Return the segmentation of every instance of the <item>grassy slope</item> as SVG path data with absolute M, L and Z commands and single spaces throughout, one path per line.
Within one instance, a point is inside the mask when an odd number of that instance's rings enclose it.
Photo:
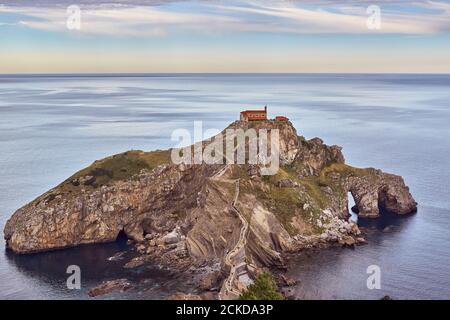
M 87 190 L 91 190 L 116 181 L 128 179 L 139 173 L 142 169 L 146 169 L 150 170 L 162 164 L 170 162 L 170 150 L 159 150 L 150 152 L 146 152 L 138 150 L 132 150 L 118 154 L 96 161 L 89 166 L 77 172 L 52 190 L 50 194 L 62 194 L 66 196 L 75 195 L 83 188 Z M 92 185 L 81 185 L 77 186 L 72 183 L 72 181 L 86 176 L 95 176 L 95 183 Z
M 285 228 L 292 235 L 296 234 L 301 230 L 297 230 L 292 223 L 293 217 L 299 217 L 307 224 L 318 218 L 322 210 L 330 207 L 330 198 L 320 188 L 329 186 L 333 192 L 333 197 L 345 197 L 346 192 L 341 184 L 341 180 L 336 181 L 329 178 L 328 174 L 332 172 L 338 172 L 342 177 L 355 176 L 364 176 L 368 174 L 368 169 L 362 169 L 356 168 L 340 163 L 333 163 L 326 166 L 321 172 L 319 176 L 312 176 L 305 178 L 299 178 L 296 170 L 300 164 L 295 163 L 290 166 L 285 166 L 281 168 L 276 175 L 270 176 L 264 176 L 263 180 L 269 188 L 268 191 L 250 187 L 250 183 L 246 181 L 247 177 L 243 174 L 244 170 L 235 177 L 241 178 L 241 191 L 245 193 L 252 193 L 269 210 L 274 213 Z M 299 184 L 300 188 L 282 188 L 278 187 L 278 182 L 283 179 L 289 179 Z M 321 228 L 314 226 L 313 230 L 318 233 L 322 232 Z M 303 207 L 306 202 L 309 206 Z
M 291 224 L 293 217 L 301 217 L 303 221 L 308 222 L 308 219 L 312 219 L 317 217 L 321 209 L 327 207 L 328 201 L 321 191 L 316 178 L 299 179 L 296 174 L 288 167 L 284 167 L 279 170 L 277 174 L 272 176 L 265 176 L 262 178 L 268 189 L 264 190 L 257 188 L 252 188 L 247 177 L 241 175 L 241 192 L 246 193 L 253 194 L 269 211 L 273 212 L 288 232 L 293 235 L 299 233 Z M 277 183 L 283 179 L 290 179 L 298 183 L 301 186 L 298 188 L 280 188 Z M 308 208 L 304 209 L 305 202 L 311 205 Z

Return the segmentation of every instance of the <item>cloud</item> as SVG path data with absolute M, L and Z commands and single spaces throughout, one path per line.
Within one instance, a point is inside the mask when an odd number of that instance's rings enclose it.
M 343 34 L 364 34 L 383 33 L 406 34 L 426 34 L 450 31 L 450 4 L 436 1 L 426 1 L 409 4 L 398 5 L 393 7 L 391 2 L 379 2 L 381 7 L 381 30 L 368 30 L 366 24 L 367 18 L 366 7 L 370 2 L 357 2 L 353 4 L 331 1 L 321 1 L 317 4 L 309 1 L 231 1 L 226 3 L 210 1 L 199 2 L 153 1 L 121 1 L 117 0 L 104 4 L 96 4 L 92 1 L 80 1 L 82 23 L 80 33 L 97 35 L 145 37 L 166 36 L 173 33 L 186 32 L 202 34 L 233 33 L 233 32 L 290 33 L 309 34 L 314 33 Z M 38 0 L 39 6 L 33 5 L 31 1 L 17 1 L 14 6 L 0 6 L 0 12 L 19 15 L 21 25 L 30 28 L 58 32 L 68 32 L 66 26 L 67 14 L 65 5 L 68 1 L 60 1 L 58 5 L 51 5 L 47 0 Z
M 333 4 L 333 1 L 324 1 L 328 4 L 314 8 L 304 8 L 297 6 L 295 2 L 290 4 L 285 2 L 283 5 L 269 4 L 261 4 L 257 3 L 250 6 L 221 6 L 222 10 L 245 13 L 251 16 L 264 16 L 275 25 L 285 25 L 285 31 L 301 33 L 348 33 L 353 34 L 372 33 L 375 31 L 367 29 L 366 24 L 368 16 L 366 11 L 367 5 L 356 4 L 352 6 L 348 4 L 342 5 Z M 450 30 L 450 4 L 444 3 L 428 1 L 424 3 L 415 3 L 420 8 L 436 9 L 437 11 L 431 14 L 430 13 L 412 14 L 406 10 L 404 11 L 389 9 L 389 3 L 380 5 L 381 15 L 381 29 L 377 32 L 384 33 L 419 34 L 446 32 Z M 415 6 L 406 4 L 404 9 L 409 9 Z
M 14 26 L 18 24 L 16 23 L 10 23 L 0 22 L 0 27 L 5 26 Z
M 244 29 L 245 20 L 216 13 L 204 13 L 172 11 L 168 8 L 156 6 L 134 6 L 119 4 L 92 5 L 81 7 L 81 26 L 80 33 L 101 35 L 146 37 L 147 36 L 163 36 L 171 32 L 193 31 L 203 33 L 217 32 Z M 67 7 L 22 7 L 0 6 L 0 12 L 21 15 L 20 24 L 29 28 L 59 32 L 67 32 L 66 23 L 68 16 Z

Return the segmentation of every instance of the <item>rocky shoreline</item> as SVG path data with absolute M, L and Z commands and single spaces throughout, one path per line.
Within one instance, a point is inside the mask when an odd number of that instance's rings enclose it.
M 376 218 L 385 212 L 402 215 L 417 211 L 417 205 L 402 178 L 373 168 L 361 169 L 346 165 L 340 146 L 326 146 L 319 138 L 307 140 L 299 136 L 290 122 L 269 120 L 255 123 L 236 121 L 227 128 L 279 129 L 280 135 L 280 150 L 281 168 L 275 176 L 261 176 L 256 165 L 183 165 L 170 164 L 170 150 L 149 152 L 131 151 L 97 161 L 15 212 L 5 226 L 4 235 L 8 249 L 19 254 L 24 254 L 76 246 L 82 244 L 111 242 L 124 233 L 139 255 L 124 263 L 125 268 L 140 268 L 150 261 L 181 273 L 195 273 L 200 298 L 232 299 L 248 286 L 260 271 L 269 268 L 283 268 L 286 256 L 300 251 L 332 245 L 351 246 L 364 243 L 364 237 L 356 224 L 349 221 L 348 194 L 354 198 L 356 205 L 351 209 L 363 218 Z M 92 294 L 96 295 L 126 288 L 126 278 L 116 282 L 102 284 Z M 288 280 L 278 276 L 280 283 L 293 284 Z M 109 259 L 121 259 L 119 254 Z M 184 298 L 179 293 L 175 298 Z

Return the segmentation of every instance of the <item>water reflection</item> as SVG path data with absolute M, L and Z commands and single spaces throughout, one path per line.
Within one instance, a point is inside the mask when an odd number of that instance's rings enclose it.
M 412 221 L 411 219 L 416 213 L 405 215 L 400 215 L 394 214 L 387 212 L 381 212 L 380 217 L 375 219 L 365 218 L 357 218 L 358 226 L 367 232 L 377 233 L 374 231 L 382 232 L 386 232 L 392 230 L 399 231 L 407 228 L 409 223 Z
M 402 276 L 398 266 L 407 263 L 402 253 L 395 255 L 396 247 L 403 247 L 404 235 L 402 231 L 412 227 L 416 215 L 400 216 L 387 213 L 383 213 L 379 219 L 370 219 L 358 218 L 358 224 L 369 244 L 355 247 L 355 249 L 336 247 L 304 253 L 292 258 L 289 265 L 288 276 L 298 280 L 299 284 L 291 290 L 290 294 L 296 299 L 379 299 L 385 295 L 389 295 L 398 298 L 414 298 L 414 296 L 408 297 L 405 293 L 405 289 L 400 290 L 396 287 L 400 282 L 403 287 L 408 283 L 398 278 Z M 383 285 L 381 290 L 369 290 L 366 285 L 367 275 L 367 267 L 374 264 L 379 265 L 383 273 Z
M 108 258 L 116 253 L 127 249 L 127 245 L 123 240 L 111 243 L 98 245 L 85 245 L 73 248 L 33 254 L 29 255 L 18 255 L 14 254 L 8 250 L 5 255 L 9 262 L 22 272 L 26 272 L 29 274 L 39 274 L 43 279 L 48 278 L 66 279 L 67 276 L 66 271 L 67 266 L 72 265 L 78 265 L 82 270 L 84 279 L 96 279 L 114 276 L 116 270 L 121 268 L 121 261 L 108 261 Z
M 9 251 L 5 251 L 5 259 L 10 266 L 18 271 L 18 273 L 34 281 L 40 293 L 44 292 L 48 294 L 47 298 L 71 298 L 84 299 L 88 298 L 87 292 L 91 288 L 106 280 L 126 278 L 132 282 L 134 288 L 124 293 L 115 293 L 98 298 L 134 298 L 156 299 L 164 298 L 168 295 L 183 289 L 183 285 L 179 283 L 180 277 L 165 269 L 160 268 L 157 264 L 151 264 L 135 269 L 126 269 L 122 266 L 136 255 L 132 247 L 126 244 L 126 239 L 120 239 L 114 243 L 86 245 L 71 248 L 27 255 L 16 255 Z M 66 272 L 68 265 L 78 265 L 81 270 L 82 290 L 70 290 L 65 286 L 68 275 Z M 118 259 L 108 259 L 121 252 L 124 254 Z M 19 298 L 24 297 L 23 292 L 19 292 Z

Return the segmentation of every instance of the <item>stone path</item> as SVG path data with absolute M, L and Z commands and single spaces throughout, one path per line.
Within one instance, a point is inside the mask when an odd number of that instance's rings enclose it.
M 239 178 L 235 182 L 236 189 L 235 190 L 235 195 L 234 199 L 232 203 L 232 208 L 238 215 L 242 223 L 242 227 L 240 231 L 239 239 L 235 246 L 225 257 L 225 263 L 230 266 L 230 272 L 227 278 L 224 283 L 221 294 L 218 296 L 222 298 L 227 298 L 231 296 L 239 297 L 240 291 L 234 288 L 234 283 L 236 276 L 236 269 L 242 265 L 242 263 L 237 263 L 236 258 L 241 251 L 244 250 L 247 240 L 246 236 L 248 229 L 248 223 L 239 210 L 236 206 L 237 201 L 239 196 Z

